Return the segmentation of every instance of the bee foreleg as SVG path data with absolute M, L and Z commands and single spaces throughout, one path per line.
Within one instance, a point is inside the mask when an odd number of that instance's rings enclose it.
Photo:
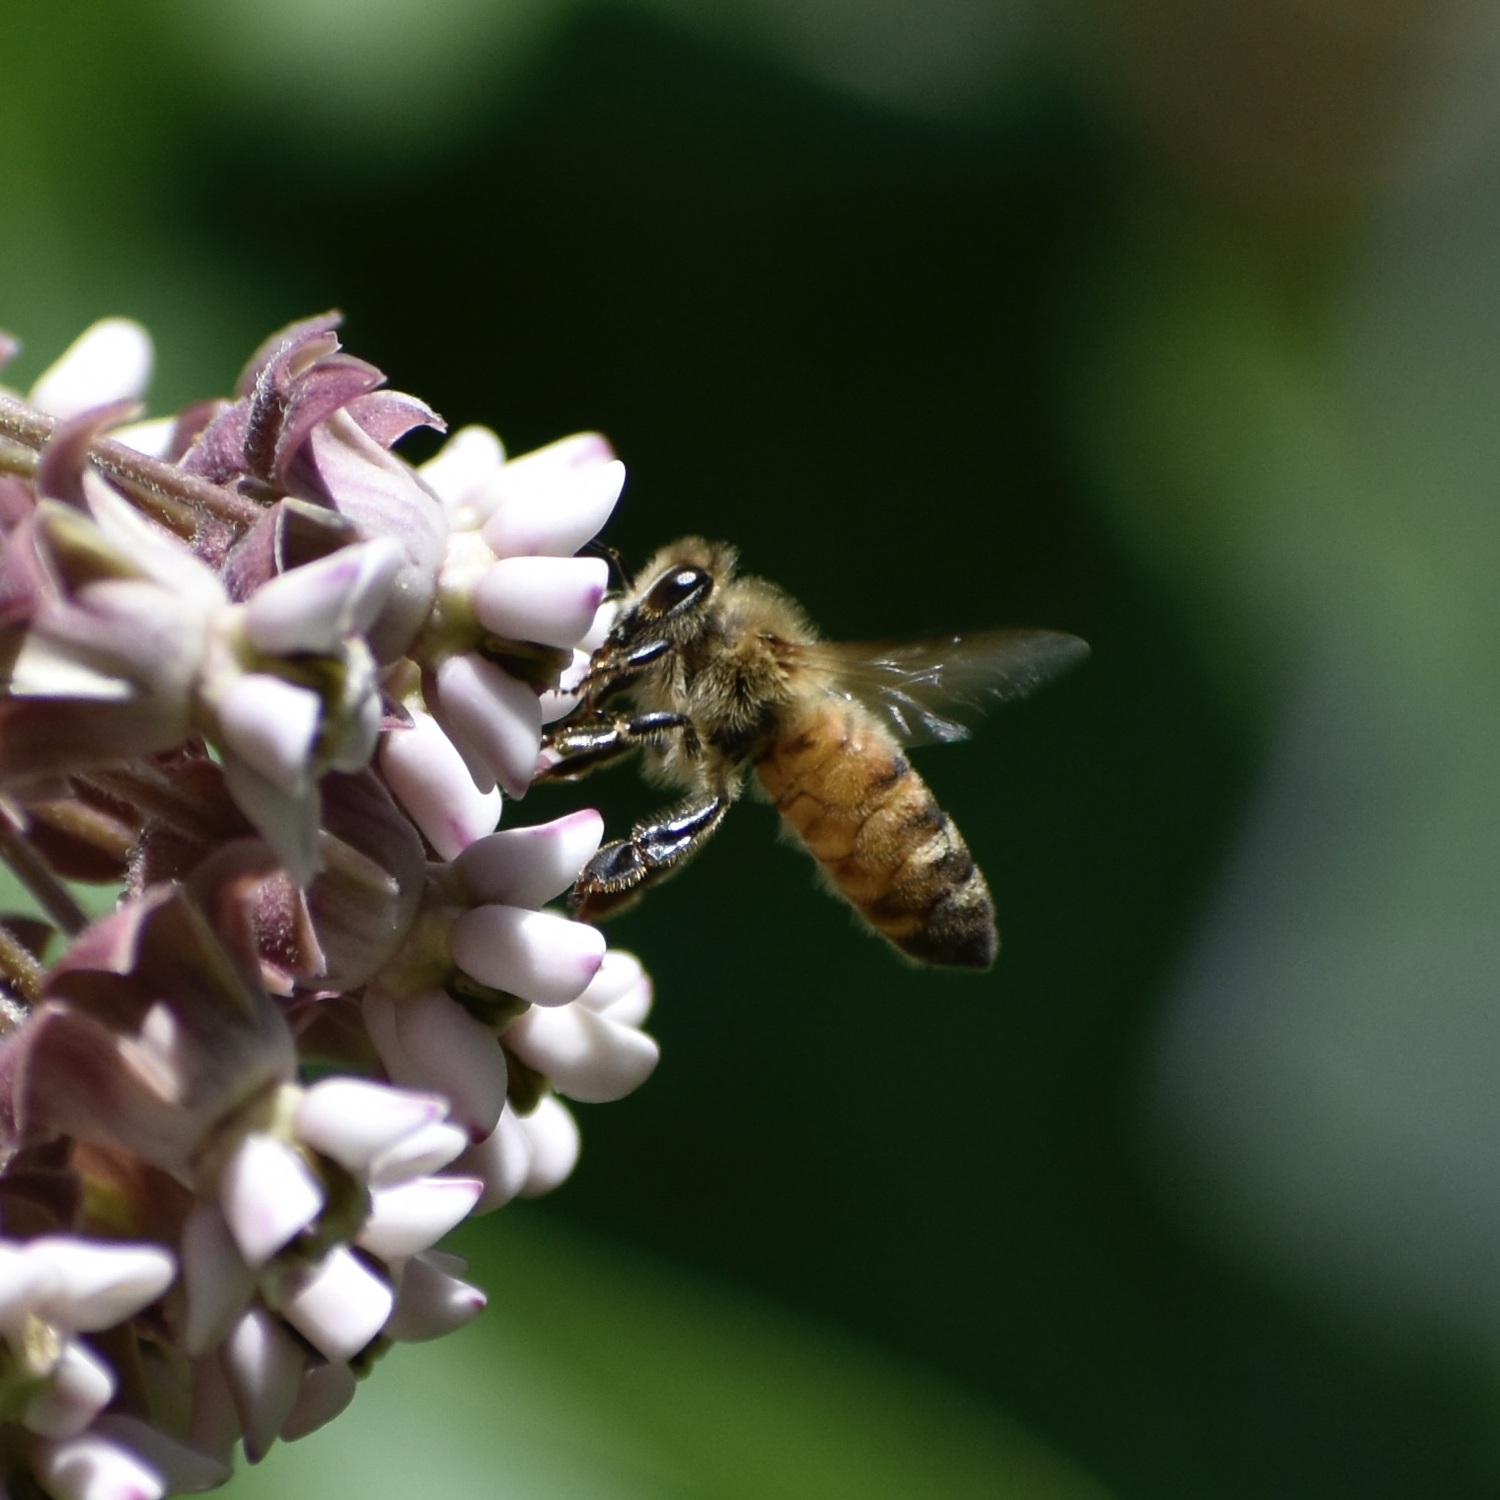
M 636 824 L 629 838 L 604 845 L 586 865 L 574 885 L 570 902 L 576 915 L 588 921 L 609 914 L 632 902 L 647 886 L 667 876 L 697 852 L 718 827 L 732 799 L 730 788 L 682 804 L 656 819 Z
M 536 780 L 573 780 L 621 757 L 636 748 L 658 745 L 671 734 L 690 730 L 690 722 L 685 715 L 663 711 L 631 715 L 598 715 L 563 724 L 543 737 L 542 765 L 536 775 Z

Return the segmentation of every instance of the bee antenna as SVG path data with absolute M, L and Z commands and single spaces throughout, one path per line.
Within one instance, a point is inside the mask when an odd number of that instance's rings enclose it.
M 591 540 L 582 550 L 595 555 L 601 555 L 610 563 L 618 578 L 621 589 L 627 591 L 633 589 L 635 583 L 634 576 L 617 549 L 596 540 Z

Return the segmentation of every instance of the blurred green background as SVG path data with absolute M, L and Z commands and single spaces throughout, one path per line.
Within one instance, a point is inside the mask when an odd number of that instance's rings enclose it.
M 610 540 L 634 561 L 685 530 L 729 537 L 835 636 L 912 635 L 996 624 L 1046 624 L 1090 639 L 1092 662 L 974 738 L 918 762 L 988 871 L 1007 944 L 982 980 L 906 970 L 825 898 L 765 807 L 745 805 L 691 872 L 616 925 L 657 977 L 661 1069 L 632 1100 L 581 1114 L 585 1156 L 567 1187 L 465 1232 L 490 1313 L 458 1339 L 387 1359 L 343 1420 L 235 1481 L 231 1494 L 553 1497 L 1472 1496 L 1500 1494 L 1499 779 L 1500 11 L 1450 0 L 1058 0 L 671 0 L 603 6 L 544 0 L 7 1 L 0 121 L 0 323 L 27 342 L 9 378 L 23 386 L 88 320 L 112 312 L 143 318 L 160 343 L 156 409 L 225 390 L 259 338 L 292 317 L 341 306 L 349 345 L 450 418 L 493 424 L 515 452 L 583 426 L 608 432 L 632 473 Z M 651 804 L 625 773 L 588 787 L 615 821 Z M 571 798 L 540 791 L 506 817 L 548 817 Z

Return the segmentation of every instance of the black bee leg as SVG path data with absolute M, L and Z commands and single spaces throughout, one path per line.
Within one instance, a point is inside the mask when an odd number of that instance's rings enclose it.
M 570 903 L 580 919 L 592 920 L 611 914 L 632 902 L 650 885 L 676 870 L 706 842 L 721 822 L 732 798 L 726 791 L 685 803 L 653 821 L 636 824 L 629 838 L 604 845 L 586 865 L 574 885 Z
M 689 721 L 685 715 L 665 712 L 654 712 L 630 716 L 598 714 L 563 723 L 543 737 L 541 768 L 537 771 L 536 780 L 574 780 L 634 749 L 659 743 L 669 735 L 688 729 Z

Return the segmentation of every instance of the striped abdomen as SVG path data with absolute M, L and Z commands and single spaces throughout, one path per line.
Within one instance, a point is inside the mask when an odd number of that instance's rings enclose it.
M 795 721 L 756 766 L 762 782 L 787 821 L 838 889 L 872 926 L 910 957 L 929 964 L 988 968 L 999 949 L 993 907 L 986 883 L 955 826 L 882 726 L 854 704 L 839 704 Z

